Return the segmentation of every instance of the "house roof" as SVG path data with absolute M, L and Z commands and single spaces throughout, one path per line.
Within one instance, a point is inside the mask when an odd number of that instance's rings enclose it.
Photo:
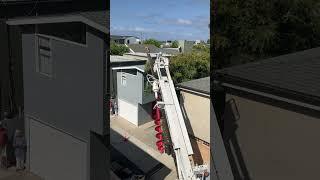
M 164 54 L 176 55 L 180 53 L 179 50 L 180 49 L 166 48 L 159 48 L 154 45 L 148 44 L 129 44 L 128 47 L 133 51 L 136 53 L 146 53 L 146 47 L 148 47 L 150 51 L 150 53 L 158 53 L 162 52 Z
M 84 12 L 78 13 L 82 16 L 100 25 L 105 27 L 109 27 L 109 12 L 103 11 L 86 11 L 88 12 Z
M 216 71 L 215 79 L 219 81 L 231 84 L 235 84 L 242 87 L 246 87 L 257 90 L 280 96 L 305 102 L 320 105 L 320 47 L 280 56 L 238 66 L 231 67 Z
M 204 77 L 206 78 L 202 78 L 189 81 L 178 84 L 177 87 L 180 89 L 185 89 L 194 91 L 208 95 L 210 94 L 210 77 Z
M 125 35 L 111 35 L 109 36 L 113 39 L 125 39 L 129 37 L 133 37 L 139 39 L 139 38 L 135 36 Z
M 10 25 L 16 25 L 37 24 L 52 23 L 73 22 L 81 22 L 90 26 L 98 30 L 107 34 L 109 33 L 109 12 L 107 11 L 87 11 L 89 12 L 84 12 L 72 13 L 64 14 L 46 15 L 36 16 L 20 17 L 9 19 L 7 20 L 7 24 Z
M 161 48 L 160 50 L 162 53 L 174 55 L 180 54 L 179 48 Z
M 142 62 L 146 62 L 146 60 L 136 57 L 130 56 L 117 56 L 111 55 L 110 58 L 110 63 L 117 63 L 132 62 L 137 62 L 141 63 Z
M 150 51 L 150 53 L 158 53 L 160 52 L 160 48 L 156 47 L 155 45 L 145 44 L 130 44 L 127 46 L 135 52 L 139 52 L 146 53 L 146 47 L 148 47 Z

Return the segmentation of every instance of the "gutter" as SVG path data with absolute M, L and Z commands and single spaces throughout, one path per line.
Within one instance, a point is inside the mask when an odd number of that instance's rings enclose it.
M 290 99 L 295 101 L 313 105 L 316 106 L 320 106 L 320 97 L 319 97 L 301 92 L 296 91 L 279 87 L 263 83 L 261 83 L 254 81 L 250 81 L 250 80 L 237 77 L 226 74 L 222 72 L 218 73 L 216 72 L 214 75 L 215 83 L 220 84 L 225 83 L 240 87 L 245 87 L 248 89 L 256 90 L 258 92 L 264 92 L 271 95 L 272 94 L 276 96 L 281 97 L 285 99 Z
M 320 111 L 320 106 L 318 106 L 303 102 L 286 98 L 275 95 L 274 95 L 267 93 L 262 92 L 247 88 L 239 87 L 241 86 L 234 85 L 227 83 L 221 83 L 222 86 L 238 90 L 243 91 L 257 95 L 280 101 L 295 105 L 302 107 L 308 108 L 313 110 Z
M 208 92 L 200 90 L 196 90 L 192 88 L 188 88 L 181 86 L 179 86 L 175 87 L 179 90 L 183 90 L 184 91 L 193 93 L 199 95 L 204 96 L 210 98 L 210 92 L 208 95 Z
M 144 70 L 139 68 L 135 66 L 123 66 L 121 67 L 113 67 L 112 70 L 120 70 L 131 69 L 135 69 L 143 73 L 146 72 Z

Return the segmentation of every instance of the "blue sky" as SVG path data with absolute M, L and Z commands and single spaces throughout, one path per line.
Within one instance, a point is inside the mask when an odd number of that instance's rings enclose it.
M 161 40 L 175 40 L 179 39 L 194 40 L 200 39 L 201 40 L 207 40 L 209 36 L 209 27 L 208 27 L 210 16 L 210 0 L 133 0 L 110 0 L 111 5 L 110 14 L 111 35 L 134 35 L 140 37 L 142 32 L 142 39 L 153 38 Z

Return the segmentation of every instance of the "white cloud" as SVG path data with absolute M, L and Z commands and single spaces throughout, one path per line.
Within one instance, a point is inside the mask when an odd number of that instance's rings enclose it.
M 186 25 L 191 25 L 192 23 L 192 21 L 184 19 L 177 19 L 176 23 L 177 21 L 177 24 Z
M 179 18 L 174 19 L 170 18 L 172 19 L 163 19 L 159 20 L 159 24 L 175 25 L 192 25 L 193 23 L 191 20 Z

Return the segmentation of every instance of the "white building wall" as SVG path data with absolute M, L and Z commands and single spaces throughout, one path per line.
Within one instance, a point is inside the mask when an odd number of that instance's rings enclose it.
M 126 100 L 118 99 L 118 110 L 119 116 L 127 120 L 131 123 L 137 126 L 139 125 L 138 120 L 138 106 L 125 101 Z

